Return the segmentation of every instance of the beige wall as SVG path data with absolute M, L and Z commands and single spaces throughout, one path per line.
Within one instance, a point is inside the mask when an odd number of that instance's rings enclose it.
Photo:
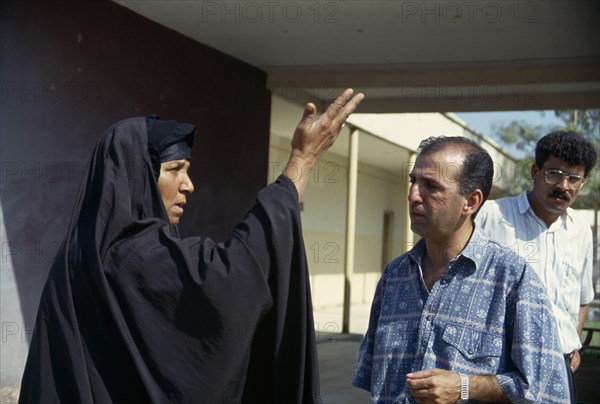
M 334 322 L 341 324 L 341 307 L 343 303 L 346 214 L 347 210 L 347 158 L 328 152 L 321 160 L 314 171 L 304 196 L 302 213 L 303 231 L 310 274 L 314 309 L 317 326 Z M 351 304 L 370 304 L 380 275 L 387 262 L 383 262 L 382 251 L 383 217 L 385 212 L 393 212 L 393 248 L 390 254 L 393 258 L 402 252 L 404 231 L 407 224 L 402 213 L 406 207 L 406 182 L 401 181 L 400 175 L 387 172 L 365 164 L 359 164 L 356 228 L 355 264 L 351 280 Z M 289 153 L 289 140 L 272 134 L 270 153 L 270 164 L 274 167 L 283 167 Z
M 316 326 L 321 329 L 331 328 L 332 324 L 339 330 L 341 326 L 344 283 L 345 240 L 348 184 L 348 164 L 347 149 L 338 147 L 326 153 L 312 172 L 304 197 L 302 214 L 303 230 L 310 275 Z M 405 217 L 407 182 L 401 172 L 390 172 L 365 163 L 359 163 L 356 227 L 355 266 L 351 279 L 351 304 L 370 305 L 378 280 L 386 263 L 382 257 L 382 243 L 384 212 L 393 212 L 393 241 L 389 256 L 394 257 L 402 252 L 407 221 Z M 273 180 L 281 171 L 289 155 L 291 133 L 302 113 L 301 109 L 275 97 L 273 104 L 269 162 L 270 168 L 269 181 Z M 394 154 L 399 161 L 408 161 L 408 151 L 398 146 L 389 146 L 395 148 Z M 359 141 L 359 160 L 363 160 L 361 147 L 363 142 Z M 372 134 L 360 133 L 361 140 Z M 349 133 L 341 133 L 342 137 L 347 137 Z

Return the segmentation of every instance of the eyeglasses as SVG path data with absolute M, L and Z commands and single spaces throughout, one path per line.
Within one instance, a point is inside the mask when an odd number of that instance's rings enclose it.
M 563 182 L 566 177 L 570 186 L 584 185 L 586 179 L 579 175 L 573 174 L 569 174 L 557 169 L 550 169 L 545 171 L 545 180 L 550 184 L 555 185 Z

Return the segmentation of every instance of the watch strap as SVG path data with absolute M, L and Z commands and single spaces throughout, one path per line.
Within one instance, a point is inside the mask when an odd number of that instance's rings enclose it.
M 469 380 L 467 375 L 460 373 L 459 374 L 460 379 L 461 383 L 460 394 L 460 399 L 465 401 L 469 399 Z

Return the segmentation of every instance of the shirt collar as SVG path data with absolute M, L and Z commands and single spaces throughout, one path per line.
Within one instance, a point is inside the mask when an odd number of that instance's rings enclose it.
M 489 246 L 490 239 L 482 232 L 476 227 L 468 243 L 460 254 L 474 263 L 477 269 L 485 263 L 486 256 L 485 251 Z
M 475 264 L 472 268 L 473 272 L 485 262 L 485 249 L 489 241 L 489 239 L 476 227 L 469 241 L 463 250 L 454 260 L 461 259 L 461 256 Z M 424 239 L 420 239 L 412 249 L 407 252 L 410 257 L 416 264 L 420 265 L 426 248 Z
M 425 243 L 425 239 L 421 239 L 416 242 L 413 248 L 412 248 L 407 252 L 409 256 L 416 264 L 420 265 L 421 263 L 422 258 L 426 249 Z
M 523 191 L 522 193 L 517 196 L 517 198 L 518 210 L 520 214 L 525 214 L 531 207 L 528 200 L 527 195 L 527 191 Z

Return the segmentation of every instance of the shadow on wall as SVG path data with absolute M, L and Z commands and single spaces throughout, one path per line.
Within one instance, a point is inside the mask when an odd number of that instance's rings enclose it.
M 243 216 L 267 178 L 270 93 L 265 86 L 266 76 L 263 72 L 156 24 L 112 2 L 41 1 L 1 2 L 0 22 L 2 55 L 1 62 L 2 84 L 0 170 L 2 279 L 1 314 L 2 319 L 1 374 L 3 389 L 19 384 L 40 295 L 51 263 L 64 238 L 72 207 L 94 145 L 102 133 L 119 119 L 156 113 L 163 119 L 174 119 L 195 124 L 197 131 L 191 174 L 197 189 L 190 199 L 181 230 L 183 235 L 208 235 L 220 240 L 227 236 L 236 222 Z

